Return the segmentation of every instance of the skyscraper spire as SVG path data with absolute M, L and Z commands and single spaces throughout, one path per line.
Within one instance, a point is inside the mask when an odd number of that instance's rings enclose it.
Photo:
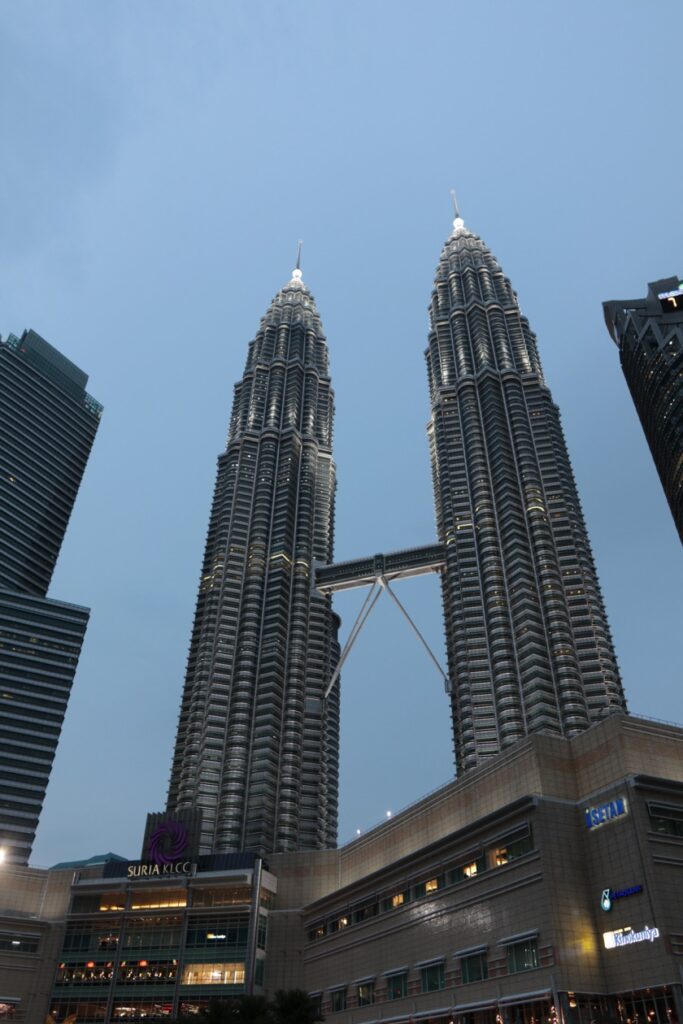
M 292 277 L 290 281 L 290 285 L 297 285 L 295 284 L 303 285 L 302 272 L 300 267 L 301 253 L 303 242 L 299 239 L 297 250 L 297 256 L 295 268 L 292 273 Z
M 311 589 L 311 571 L 314 560 L 332 560 L 335 475 L 332 456 L 333 402 L 326 342 L 313 297 L 301 282 L 300 253 L 290 281 L 274 298 L 249 349 L 243 378 L 236 386 L 226 452 L 220 455 L 174 756 L 167 807 L 170 814 L 197 807 L 203 811 L 201 853 L 249 849 L 263 853 L 335 846 L 337 823 L 339 686 L 336 682 L 326 702 L 321 699 L 338 659 L 337 622 L 328 598 Z
M 464 227 L 464 220 L 462 219 L 458 204 L 455 189 L 450 190 L 452 201 L 454 215 L 453 226 L 453 234 Z
M 454 229 L 441 252 L 430 309 L 431 326 L 426 354 L 432 411 L 429 429 L 438 533 L 446 554 L 442 583 L 457 767 L 469 769 L 534 730 L 572 735 L 609 713 L 626 708 L 592 555 L 556 406 L 544 381 L 535 338 L 498 263 L 481 239 L 465 228 L 454 197 Z

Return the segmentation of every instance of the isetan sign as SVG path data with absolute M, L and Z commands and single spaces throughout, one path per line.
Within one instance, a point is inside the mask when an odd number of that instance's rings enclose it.
M 130 879 L 185 875 L 193 875 L 196 865 L 190 861 L 179 861 L 175 863 L 161 865 L 151 862 L 135 862 L 128 865 L 127 877 Z
M 586 808 L 584 811 L 586 828 L 593 829 L 605 825 L 628 814 L 628 808 L 626 799 L 620 797 L 606 803 L 592 807 Z

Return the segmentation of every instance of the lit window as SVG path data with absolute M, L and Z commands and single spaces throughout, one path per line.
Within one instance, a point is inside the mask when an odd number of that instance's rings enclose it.
M 374 1003 L 374 982 L 367 982 L 358 985 L 357 990 L 357 1002 L 358 1006 L 367 1006 Z
M 190 964 L 185 966 L 181 980 L 181 985 L 207 985 L 211 984 L 230 985 L 243 985 L 245 977 L 244 963 L 207 963 L 205 964 Z

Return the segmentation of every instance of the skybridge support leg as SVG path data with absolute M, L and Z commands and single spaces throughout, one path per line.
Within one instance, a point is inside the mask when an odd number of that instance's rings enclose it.
M 387 591 L 402 613 L 412 628 L 418 638 L 424 647 L 440 675 L 444 681 L 446 693 L 451 693 L 451 687 L 449 678 L 447 674 L 443 669 L 424 637 L 411 617 L 390 586 L 388 581 L 384 578 L 379 581 L 383 587 Z
M 323 700 L 327 699 L 340 674 L 343 665 L 365 623 L 382 592 L 382 586 L 378 578 L 372 584 L 342 651 L 337 665 L 324 694 Z

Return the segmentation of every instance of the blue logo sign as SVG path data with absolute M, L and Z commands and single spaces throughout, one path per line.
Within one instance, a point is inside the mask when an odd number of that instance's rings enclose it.
M 638 885 L 619 890 L 613 890 L 610 888 L 603 890 L 601 897 L 600 904 L 602 909 L 607 912 L 611 910 L 614 902 L 619 899 L 640 893 L 644 890 L 642 885 Z
M 601 826 L 627 814 L 628 810 L 627 803 L 625 798 L 618 798 L 604 804 L 589 808 L 584 810 L 586 828 L 591 829 Z

